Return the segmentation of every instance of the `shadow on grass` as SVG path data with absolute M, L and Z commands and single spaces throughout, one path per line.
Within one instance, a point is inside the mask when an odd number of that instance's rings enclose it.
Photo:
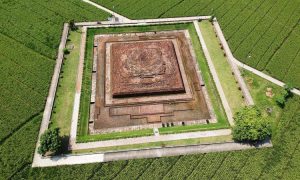
M 234 140 L 235 143 L 239 143 L 241 144 L 248 145 L 258 148 L 265 145 L 266 144 L 271 144 L 272 146 L 271 137 L 269 137 L 264 140 L 256 141 L 240 141 Z
M 61 139 L 61 141 L 62 145 L 60 151 L 56 154 L 66 154 L 70 152 L 68 148 L 69 144 L 69 141 L 70 137 L 65 135 L 66 136 L 62 136 Z

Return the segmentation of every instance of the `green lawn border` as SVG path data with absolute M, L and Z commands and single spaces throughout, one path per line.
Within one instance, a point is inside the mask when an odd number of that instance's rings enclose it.
M 240 87 L 236 79 L 231 66 L 229 62 L 228 57 L 224 56 L 224 51 L 221 49 L 220 42 L 215 32 L 214 27 L 211 22 L 207 21 L 209 20 L 205 20 L 198 23 L 199 28 L 200 28 L 203 35 L 204 40 L 210 55 L 220 81 L 223 90 L 226 97 L 229 101 L 228 102 L 233 115 L 238 111 L 239 111 L 241 107 L 246 106 L 246 102 L 242 92 L 239 88 Z
M 91 76 L 93 60 L 93 50 L 94 36 L 101 34 L 127 33 L 144 32 L 158 31 L 177 30 L 189 30 L 191 37 L 192 42 L 203 78 L 206 84 L 207 90 L 212 102 L 213 107 L 218 121 L 217 123 L 204 125 L 202 124 L 187 126 L 182 126 L 159 128 L 162 134 L 181 133 L 186 132 L 221 129 L 228 128 L 229 126 L 220 98 L 215 86 L 207 64 L 206 60 L 202 51 L 200 43 L 197 37 L 196 31 L 192 23 L 179 23 L 175 24 L 152 25 L 138 26 L 114 27 L 88 28 L 87 33 L 87 40 L 86 45 L 84 67 L 82 87 L 81 95 L 79 119 L 78 127 L 77 138 L 79 142 L 84 142 L 105 140 L 114 139 L 133 137 L 150 136 L 150 131 L 141 130 L 126 132 L 119 132 L 105 134 L 89 135 L 88 132 L 89 110 L 90 106 L 91 86 Z
M 81 35 L 80 29 L 76 31 L 70 31 L 68 35 L 68 40 L 66 44 L 66 49 L 70 45 L 74 45 L 73 49 L 69 48 L 69 54 L 65 54 L 61 70 L 55 98 L 54 101 L 54 105 L 52 110 L 52 114 L 50 120 L 50 128 L 60 128 L 60 135 L 64 136 L 68 136 L 70 133 L 72 115 L 75 96 L 74 97 L 75 91 L 76 83 L 79 60 L 80 49 Z
M 131 138 L 145 136 L 149 136 L 154 135 L 153 130 L 154 129 L 143 129 L 141 130 L 127 131 L 119 132 L 115 132 L 102 134 L 88 135 L 81 136 L 77 136 L 77 143 L 84 143 L 88 142 L 99 141 L 100 138 L 102 141 L 107 140 L 116 139 Z

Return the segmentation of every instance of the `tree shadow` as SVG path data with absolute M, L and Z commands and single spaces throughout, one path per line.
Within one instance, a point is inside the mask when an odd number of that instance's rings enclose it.
M 65 135 L 66 136 L 62 136 L 61 139 L 61 144 L 62 144 L 60 149 L 58 153 L 56 154 L 66 154 L 70 152 L 68 146 L 69 148 L 69 141 L 70 137 Z

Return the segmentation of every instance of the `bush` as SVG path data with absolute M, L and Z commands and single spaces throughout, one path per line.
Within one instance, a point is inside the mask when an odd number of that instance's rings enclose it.
M 214 21 L 215 17 L 213 14 L 209 19 L 210 22 L 212 23 Z
M 293 95 L 291 91 L 293 88 L 294 87 L 290 85 L 286 85 L 285 84 L 284 89 L 281 93 L 281 94 L 276 96 L 276 102 L 278 105 L 279 106 L 282 108 L 284 108 L 286 102 L 288 98 L 292 97 Z
M 286 99 L 283 95 L 279 95 L 277 96 L 276 97 L 276 101 L 277 105 L 281 107 L 282 109 L 285 105 Z
M 233 128 L 233 139 L 237 141 L 252 142 L 252 143 L 264 140 L 268 137 L 270 137 L 272 131 L 270 122 L 268 118 L 262 116 L 261 112 L 254 106 L 248 106 L 250 107 L 245 107 L 240 110 L 240 111 L 236 113 L 235 118 L 234 116 L 235 125 Z
M 70 51 L 66 48 L 64 48 L 63 51 L 64 55 L 70 54 Z
M 74 20 L 70 20 L 69 22 L 69 26 L 71 30 L 71 31 L 75 31 L 79 28 L 75 25 L 75 21 Z
M 40 139 L 40 145 L 38 149 L 38 153 L 44 156 L 47 153 L 51 154 L 55 154 L 60 151 L 61 145 L 62 143 L 61 138 L 59 135 L 59 128 L 54 128 L 56 129 L 49 129 L 43 134 L 42 135 Z

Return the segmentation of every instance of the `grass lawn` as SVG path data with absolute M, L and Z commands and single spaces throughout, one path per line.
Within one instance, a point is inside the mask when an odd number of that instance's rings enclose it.
M 273 124 L 272 129 L 273 127 L 273 132 L 272 137 L 273 135 L 274 137 L 277 132 L 276 127 L 278 127 L 278 123 L 280 123 L 280 118 L 283 111 L 277 104 L 275 98 L 276 94 L 280 94 L 281 91 L 283 91 L 283 88 L 256 75 L 246 70 L 241 70 L 242 76 L 243 76 L 252 96 L 256 106 L 260 109 L 262 113 L 265 117 L 269 117 Z M 267 89 L 268 88 L 272 89 L 273 97 L 269 97 L 266 95 Z
M 67 48 L 68 46 L 71 54 L 66 55 L 63 64 L 62 68 L 58 87 L 55 100 L 53 111 L 51 119 L 51 128 L 56 128 L 56 127 L 60 128 L 62 136 L 69 135 L 70 131 L 71 122 L 75 93 L 75 89 L 77 74 L 79 59 L 81 33 L 77 32 L 70 31 L 69 37 L 70 41 L 67 42 Z
M 145 136 L 149 136 L 154 135 L 153 133 L 153 129 L 145 129 L 143 130 L 130 131 L 118 132 L 110 133 L 100 134 L 92 135 L 78 136 L 77 138 L 77 142 L 81 143 L 95 141 L 103 140 L 120 139 L 125 137 L 128 138 L 138 137 Z
M 187 132 L 204 131 L 210 130 L 225 129 L 230 127 L 225 124 L 221 123 L 214 123 L 210 124 L 198 124 L 186 126 L 179 126 L 169 127 L 159 128 L 159 133 L 162 134 L 166 134 L 183 133 Z
M 232 138 L 231 134 L 226 136 L 222 136 L 208 137 L 203 138 L 187 139 L 171 141 L 167 141 L 148 143 L 129 145 L 119 146 L 107 147 L 91 149 L 80 150 L 76 150 L 72 151 L 73 154 L 88 153 L 102 152 L 113 151 L 117 151 L 133 149 L 137 149 L 154 148 L 164 147 L 171 146 L 176 146 L 193 145 L 202 144 L 217 143 L 232 142 Z
M 252 96 L 254 100 L 255 104 L 264 114 L 265 115 L 269 115 L 273 119 L 278 119 L 281 113 L 282 113 L 282 109 L 277 105 L 275 98 L 276 95 L 280 94 L 281 91 L 283 91 L 283 88 L 258 76 L 246 70 L 241 70 L 242 76 L 243 76 Z M 267 88 L 271 88 L 273 95 L 273 97 L 269 97 L 266 95 L 267 89 Z M 273 111 L 268 113 L 267 112 L 268 107 L 269 108 Z
M 223 51 L 220 47 L 218 38 L 217 38 L 212 25 L 209 21 L 203 21 L 199 23 L 199 25 L 209 52 L 216 70 L 221 84 L 225 94 L 230 107 L 231 108 L 233 113 L 237 112 L 242 106 L 245 106 L 245 102 L 243 98 L 242 97 L 242 92 L 238 89 L 239 87 L 237 83 L 236 82 L 234 75 L 232 75 L 232 72 L 230 64 L 229 64 L 227 59 L 224 55 Z
M 200 68 L 202 72 L 204 81 L 206 82 L 207 89 L 211 99 L 214 110 L 218 120 L 218 123 L 213 125 L 200 125 L 176 127 L 160 128 L 160 131 L 164 134 L 186 132 L 211 129 L 220 129 L 228 127 L 228 124 L 225 113 L 223 109 L 222 104 L 215 86 L 210 73 L 200 46 L 195 29 L 192 23 L 180 23 L 182 24 L 158 25 L 139 26 L 131 27 L 100 28 L 94 29 L 88 29 L 87 37 L 86 54 L 84 72 L 82 91 L 81 99 L 79 124 L 78 131 L 78 138 L 79 142 L 93 141 L 100 140 L 114 139 L 130 137 L 145 136 L 149 135 L 150 130 L 147 131 L 143 130 L 139 132 L 137 131 L 96 135 L 88 135 L 89 104 L 89 102 L 91 91 L 91 78 L 90 74 L 92 69 L 93 48 L 94 36 L 98 34 L 118 33 L 129 32 L 145 32 L 154 31 L 175 30 L 179 30 L 188 29 L 190 33 L 193 45 L 196 53 L 197 59 Z M 151 131 L 152 134 L 152 128 Z

